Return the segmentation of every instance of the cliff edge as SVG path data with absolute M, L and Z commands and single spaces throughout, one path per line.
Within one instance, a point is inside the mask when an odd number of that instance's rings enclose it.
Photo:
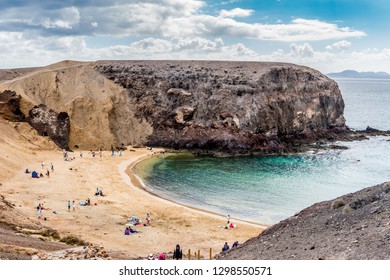
M 50 115 L 55 122 L 50 130 L 58 131 L 61 124 L 66 123 L 67 131 L 62 130 L 60 134 L 51 136 L 61 148 L 76 147 L 91 149 L 118 147 L 124 145 L 144 145 L 203 150 L 247 151 L 273 152 L 288 149 L 288 145 L 297 140 L 312 141 L 325 135 L 346 130 L 345 121 L 343 115 L 344 103 L 337 84 L 316 70 L 307 67 L 283 63 L 199 61 L 102 61 L 87 63 L 64 61 L 0 83 L 0 91 L 15 92 L 17 96 L 21 96 L 20 109 L 30 124 L 36 124 L 35 118 Z M 49 135 L 50 129 L 45 126 L 43 135 Z

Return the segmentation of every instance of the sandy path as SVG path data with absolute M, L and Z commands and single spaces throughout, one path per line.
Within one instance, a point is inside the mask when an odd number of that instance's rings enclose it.
M 258 235 L 261 230 L 258 225 L 251 225 L 235 220 L 239 228 L 232 230 L 224 230 L 216 227 L 225 223 L 225 217 L 192 209 L 152 195 L 135 186 L 132 181 L 126 174 L 127 167 L 152 152 L 145 149 L 138 149 L 134 152 L 125 151 L 122 157 L 116 156 L 112 157 L 109 152 L 103 152 L 102 158 L 98 155 L 94 158 L 86 151 L 81 159 L 78 152 L 68 156 L 75 157 L 75 161 L 67 162 L 63 160 L 61 151 L 45 151 L 23 152 L 21 157 L 22 161 L 17 164 L 15 175 L 6 177 L 1 187 L 2 194 L 29 218 L 38 220 L 35 206 L 39 203 L 44 203 L 43 216 L 47 218 L 47 222 L 40 219 L 40 223 L 56 229 L 61 236 L 74 235 L 86 241 L 101 245 L 111 252 L 116 251 L 113 255 L 119 258 L 129 258 L 146 257 L 149 253 L 172 252 L 176 244 L 180 243 L 185 253 L 189 248 L 193 252 L 199 249 L 204 256 L 208 258 L 209 248 L 213 248 L 214 253 L 219 253 L 225 240 L 231 245 L 236 240 L 241 243 L 254 236 Z M 148 227 L 135 227 L 141 232 L 128 236 L 123 235 L 128 216 L 135 215 L 145 221 L 146 213 L 150 213 L 152 220 L 152 225 Z M 34 179 L 24 173 L 25 168 L 45 172 L 39 164 L 42 159 L 47 165 L 54 164 L 55 171 L 47 178 Z M 75 211 L 67 211 L 67 200 L 75 200 L 77 204 Z M 97 186 L 105 192 L 105 197 L 93 196 Z M 89 198 L 93 201 L 91 206 L 79 206 L 79 202 Z M 3 152 L 7 153 L 4 147 Z

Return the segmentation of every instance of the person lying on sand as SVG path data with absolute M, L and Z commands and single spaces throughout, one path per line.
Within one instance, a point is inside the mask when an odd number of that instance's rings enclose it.
M 130 235 L 132 233 L 136 233 L 139 231 L 134 230 L 129 226 L 130 227 L 126 227 L 124 234 L 126 235 Z
M 80 202 L 80 206 L 89 206 L 90 204 L 91 203 L 89 198 L 87 198 L 84 202 Z

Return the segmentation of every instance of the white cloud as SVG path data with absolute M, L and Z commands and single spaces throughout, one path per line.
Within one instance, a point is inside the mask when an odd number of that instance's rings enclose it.
M 290 45 L 291 53 L 292 56 L 301 57 L 313 57 L 314 53 L 315 54 L 314 50 L 310 44 L 306 43 L 299 45 L 294 43 Z
M 213 40 L 197 37 L 173 38 L 169 40 L 156 38 L 151 37 L 134 42 L 128 45 L 117 45 L 99 48 L 91 48 L 87 46 L 84 37 L 80 36 L 52 37 L 44 39 L 41 37 L 34 37 L 28 38 L 21 33 L 8 33 L 0 32 L 0 61 L 2 61 L 2 66 L 8 68 L 7 65 L 14 65 L 11 67 L 20 67 L 45 65 L 66 59 L 86 60 L 117 59 L 184 59 L 215 60 L 255 60 L 257 56 L 256 52 L 239 43 L 235 44 L 226 45 L 220 37 Z M 36 60 L 37 56 L 41 59 Z
M 352 44 L 351 42 L 344 40 L 338 42 L 331 44 L 333 45 L 329 45 L 325 48 L 328 50 L 337 50 L 335 51 L 345 50 L 349 48 Z
M 223 17 L 233 18 L 236 17 L 247 17 L 251 16 L 254 11 L 255 10 L 247 9 L 236 8 L 232 10 L 221 10 L 220 12 L 220 16 Z
M 225 5 L 239 2 L 242 0 L 231 0 L 227 1 L 221 2 L 221 5 Z
M 44 28 L 51 29 L 59 28 L 60 29 L 72 29 L 73 27 L 74 26 L 78 24 L 80 20 L 80 14 L 77 8 L 75 7 L 68 7 L 70 8 L 66 8 L 59 10 L 59 13 L 54 15 L 54 16 L 41 19 L 39 19 L 40 23 Z
M 230 36 L 240 38 L 250 38 L 262 40 L 271 40 L 285 42 L 296 42 L 330 40 L 342 40 L 348 38 L 361 37 L 367 35 L 363 32 L 345 27 L 341 27 L 336 24 L 315 20 L 297 18 L 287 23 L 280 22 L 272 24 L 266 24 L 259 22 L 251 23 L 240 21 L 238 17 L 248 17 L 254 12 L 253 10 L 237 8 L 232 10 L 222 10 L 218 16 L 207 14 L 203 9 L 206 5 L 204 1 L 192 0 L 167 0 L 159 1 L 155 0 L 137 1 L 133 0 L 123 1 L 107 0 L 107 5 L 100 2 L 95 6 L 88 2 L 77 6 L 73 0 L 73 6 L 47 10 L 44 6 L 15 8 L 5 9 L 2 14 L 2 19 L 0 23 L 0 30 L 9 30 L 16 29 L 26 32 L 32 31 L 43 35 L 49 32 L 51 36 L 62 35 L 65 30 L 67 35 L 75 35 L 96 36 L 101 35 L 120 36 L 124 37 L 142 35 L 173 37 L 199 37 L 213 36 L 217 37 Z
M 126 45 L 116 45 L 107 47 L 93 48 L 86 44 L 86 36 L 56 36 L 46 37 L 26 34 L 21 32 L 0 32 L 0 59 L 3 68 L 45 65 L 66 59 L 85 60 L 89 61 L 103 59 L 184 59 L 219 60 L 266 61 L 287 62 L 309 66 L 326 73 L 348 69 L 355 69 L 359 71 L 389 71 L 390 59 L 390 48 L 380 49 L 370 48 L 358 52 L 342 53 L 316 50 L 313 46 L 306 42 L 301 44 L 292 43 L 289 48 L 284 49 L 280 48 L 268 54 L 260 54 L 241 43 L 233 43 L 227 44 L 221 37 L 212 40 L 201 37 L 175 37 L 170 39 L 149 37 Z
M 179 58 L 184 59 L 213 59 L 211 60 L 220 59 L 228 60 L 233 57 L 237 59 L 244 59 L 255 58 L 257 53 L 241 44 L 225 45 L 222 39 L 220 38 L 215 39 L 214 41 L 199 37 L 195 37 L 179 38 L 177 37 L 170 40 L 148 38 L 132 43 L 129 47 L 125 47 L 121 50 L 125 53 L 148 55 L 148 57 L 157 59 L 163 57 L 169 59 L 175 59 Z
M 356 68 L 367 65 L 377 66 L 377 70 L 385 70 L 390 64 L 390 50 L 369 49 L 355 53 L 347 53 L 351 44 L 347 39 L 366 36 L 365 32 L 347 27 L 342 24 L 310 19 L 296 18 L 290 21 L 266 23 L 267 18 L 254 22 L 242 19 L 253 14 L 253 10 L 239 8 L 221 10 L 217 15 L 207 14 L 207 2 L 198 0 L 147 0 L 143 1 L 129 0 L 64 0 L 62 1 L 29 1 L 30 5 L 13 6 L 10 1 L 3 6 L 0 22 L 0 47 L 0 60 L 3 67 L 44 65 L 63 59 L 93 60 L 102 59 L 192 59 L 281 61 L 307 65 L 327 71 L 334 71 L 328 67 Z M 277 41 L 278 50 L 267 53 L 256 53 L 253 49 L 257 42 L 246 38 L 258 40 L 257 49 L 261 49 L 263 41 Z M 105 38 L 104 47 L 88 46 L 86 42 L 99 41 L 99 38 Z M 109 39 L 118 42 L 115 37 L 122 37 L 122 41 L 126 39 L 133 42 L 120 45 L 116 43 L 110 44 Z M 320 42 L 329 40 L 336 43 L 325 45 Z M 321 46 L 323 51 L 316 50 L 312 45 Z M 242 42 L 251 42 L 250 48 Z M 89 36 L 94 36 L 94 40 L 88 40 Z M 225 1 L 231 4 L 238 1 Z M 311 45 L 315 41 L 319 42 Z

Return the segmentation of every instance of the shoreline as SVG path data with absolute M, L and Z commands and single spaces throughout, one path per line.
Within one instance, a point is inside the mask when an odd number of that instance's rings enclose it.
M 151 156 L 151 152 L 143 148 L 130 152 L 124 152 L 123 157 L 112 157 L 108 151 L 103 151 L 103 157 L 93 157 L 83 149 L 84 157 L 77 157 L 77 150 L 70 154 L 76 156 L 74 161 L 64 161 L 61 153 L 58 149 L 50 150 L 43 148 L 32 150 L 28 148 L 18 149 L 6 141 L 0 143 L 1 150 L 8 154 L 14 154 L 13 158 L 7 159 L 8 164 L 1 164 L 1 166 L 13 172 L 4 174 L 2 189 L 5 199 L 16 208 L 8 213 L 14 221 L 19 216 L 32 222 L 38 228 L 51 228 L 62 238 L 72 236 L 78 239 L 104 248 L 113 259 L 144 259 L 149 253 L 157 254 L 164 252 L 169 256 L 177 243 L 181 245 L 183 251 L 189 249 L 193 252 L 201 249 L 203 259 L 208 259 L 208 252 L 211 247 L 214 255 L 218 254 L 225 242 L 231 244 L 237 240 L 240 244 L 261 233 L 265 227 L 252 223 L 235 220 L 239 228 L 232 230 L 218 228 L 226 223 L 225 217 L 179 204 L 157 196 L 144 190 L 135 175 L 125 173 L 130 168 Z M 143 220 L 148 212 L 152 218 L 150 226 L 136 227 L 139 232 L 128 236 L 124 235 L 125 224 L 129 217 L 135 216 Z M 47 177 L 34 179 L 24 173 L 26 167 L 32 170 L 42 170 L 41 160 L 47 163 L 53 163 L 56 170 Z M 42 202 L 45 206 L 42 216 L 47 219 L 38 219 L 35 206 Z M 78 204 L 89 197 L 91 198 L 91 206 L 83 207 Z M 67 208 L 67 200 L 76 202 L 75 210 Z M 104 196 L 93 196 L 97 187 L 103 190 Z M 19 145 L 25 145 L 24 138 L 17 141 Z M 14 225 L 23 227 L 23 223 L 18 220 Z M 51 236 L 43 238 L 51 241 Z M 15 164 L 11 164 L 15 159 Z
M 62 152 L 46 137 L 40 136 L 25 123 L 21 123 L 18 130 L 12 123 L 0 120 L 0 130 L 4 132 L 0 136 L 0 166 L 3 171 L 0 175 L 1 187 L 0 206 L 9 209 L 0 218 L 0 222 L 5 222 L 17 228 L 24 235 L 33 229 L 34 232 L 49 230 L 54 232 L 56 236 L 42 236 L 34 234 L 28 244 L 19 244 L 13 233 L 6 235 L 0 234 L 0 255 L 15 256 L 22 251 L 31 254 L 53 251 L 54 247 L 42 247 L 40 241 L 53 241 L 57 246 L 59 239 L 80 241 L 102 247 L 112 259 L 123 260 L 145 259 L 151 252 L 156 256 L 163 252 L 169 257 L 178 243 L 185 253 L 189 248 L 193 252 L 201 251 L 201 259 L 209 259 L 209 252 L 211 248 L 214 256 L 220 252 L 225 241 L 231 244 L 237 241 L 241 244 L 261 233 L 262 229 L 253 224 L 249 225 L 237 222 L 238 228 L 230 230 L 221 229 L 219 225 L 226 225 L 225 218 L 194 210 L 157 197 L 135 186 L 125 172 L 130 165 L 152 154 L 150 150 L 140 148 L 124 151 L 122 156 L 111 156 L 111 152 L 103 151 L 101 156 L 95 157 L 83 149 L 74 151 L 69 154 L 74 160 L 64 161 Z M 130 217 L 135 216 L 144 220 L 148 212 L 152 220 L 149 226 L 135 227 L 138 232 L 127 236 L 123 233 Z M 41 166 L 44 161 L 46 167 L 53 163 L 54 171 L 42 178 L 36 179 L 25 173 L 26 168 L 44 173 L 46 169 Z M 41 218 L 37 216 L 37 206 L 40 202 L 44 207 Z M 102 189 L 104 196 L 94 196 L 96 188 Z M 78 203 L 84 202 L 87 198 L 91 198 L 91 205 L 83 206 Z M 75 201 L 75 207 L 67 208 L 68 202 Z M 6 242 L 16 246 L 1 245 Z M 23 255 L 26 259 L 31 259 L 30 255 Z M 78 152 L 83 152 L 83 157 L 79 156 Z
M 159 199 L 177 206 L 185 207 L 187 209 L 196 213 L 204 214 L 214 218 L 220 218 L 225 219 L 227 216 L 216 212 L 177 201 L 171 198 L 160 195 L 148 189 L 143 181 L 134 171 L 134 167 L 138 164 L 151 158 L 156 156 L 156 154 L 151 155 L 145 155 L 135 161 L 129 163 L 124 170 L 119 169 L 123 162 L 119 166 L 118 164 L 118 169 L 119 172 L 122 178 L 130 187 L 134 187 L 138 190 L 140 190 L 150 195 L 155 198 Z M 272 225 L 263 224 L 257 222 L 249 221 L 244 219 L 231 216 L 231 220 L 232 219 L 241 223 L 249 226 L 253 226 L 264 230 Z M 123 171 L 130 180 L 131 184 L 129 184 L 122 173 Z M 127 162 L 131 160 L 129 160 L 123 161 Z

